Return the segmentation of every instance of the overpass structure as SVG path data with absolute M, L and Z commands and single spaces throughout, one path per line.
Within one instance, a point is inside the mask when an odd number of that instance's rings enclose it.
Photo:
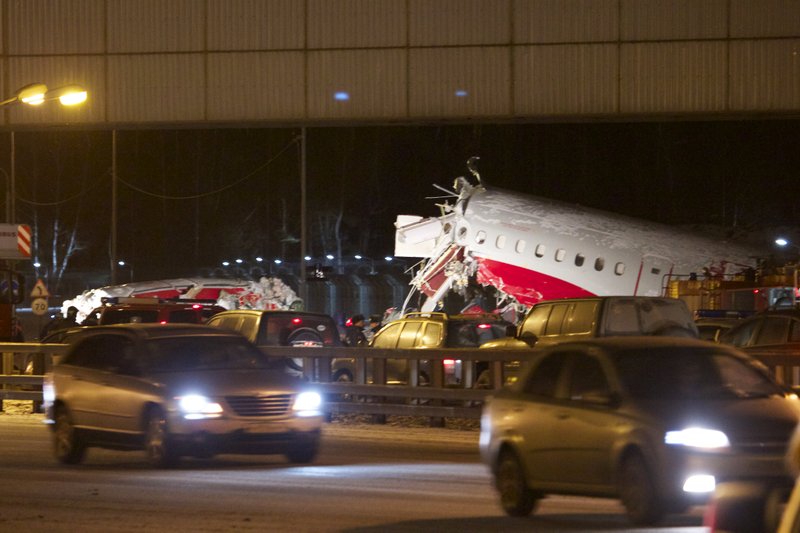
M 19 129 L 58 126 L 107 129 L 182 127 L 429 123 L 457 121 L 688 120 L 699 118 L 796 117 L 800 111 L 800 0 L 140 0 L 10 0 L 0 3 L 0 81 L 4 96 L 35 80 L 53 86 L 76 82 L 90 90 L 90 102 L 78 108 L 6 109 L 0 128 Z

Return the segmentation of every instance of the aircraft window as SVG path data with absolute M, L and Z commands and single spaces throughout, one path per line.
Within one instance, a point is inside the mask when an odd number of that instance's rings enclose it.
M 535 255 L 540 258 L 544 256 L 546 251 L 546 247 L 542 244 L 538 244 L 535 250 Z
M 658 268 L 652 268 L 651 271 L 652 274 L 656 275 L 660 274 L 660 269 Z
M 458 237 L 461 239 L 465 239 L 467 236 L 468 231 L 466 227 L 460 227 L 458 233 Z
M 443 232 L 446 233 L 450 233 L 451 229 L 452 231 L 452 226 L 450 223 L 446 223 L 443 228 Z
M 594 267 L 596 271 L 602 271 L 604 267 L 604 259 L 600 257 L 599 257 L 595 259 Z
M 579 267 L 583 266 L 585 260 L 585 256 L 582 254 L 578 253 L 575 257 L 575 265 Z
M 623 262 L 619 262 L 617 263 L 616 263 L 614 271 L 616 275 L 620 276 L 624 274 L 625 270 L 625 266 Z
M 482 244 L 485 242 L 486 238 L 486 232 L 481 230 L 476 235 L 476 243 L 478 244 Z
M 496 242 L 496 246 L 499 250 L 500 249 L 504 248 L 506 240 L 506 237 L 503 235 L 501 235 L 497 237 Z
M 518 240 L 516 244 L 516 245 L 515 249 L 517 253 L 523 253 L 525 249 L 526 244 L 524 240 Z
M 565 259 L 566 251 L 563 249 L 558 249 L 556 250 L 555 259 L 556 261 L 561 262 Z

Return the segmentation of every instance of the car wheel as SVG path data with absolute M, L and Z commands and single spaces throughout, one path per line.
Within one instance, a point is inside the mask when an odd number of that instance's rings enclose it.
M 507 515 L 520 517 L 530 515 L 538 503 L 540 496 L 528 487 L 523 466 L 515 453 L 507 451 L 501 455 L 495 476 L 495 482 L 500 498 L 501 504 Z
M 316 457 L 319 451 L 320 439 L 318 436 L 312 438 L 304 439 L 294 443 L 290 449 L 285 454 L 288 460 L 293 463 L 311 463 Z
M 60 405 L 55 411 L 54 422 L 54 453 L 57 460 L 64 464 L 77 464 L 81 462 L 85 454 L 86 448 L 86 444 L 79 434 L 78 430 L 73 425 L 71 417 L 67 409 Z
M 323 347 L 324 343 L 321 336 L 315 331 L 309 328 L 300 328 L 291 333 L 286 340 L 286 345 L 294 347 L 312 346 L 317 347 Z M 302 373 L 304 369 L 303 366 L 304 360 L 300 357 L 296 358 L 288 358 L 284 361 L 291 372 L 297 372 Z
M 652 479 L 642 456 L 638 453 L 634 453 L 625 458 L 621 465 L 619 479 L 619 490 L 621 502 L 626 509 L 629 520 L 635 525 L 651 525 L 657 523 L 663 516 L 665 512 L 664 504 L 659 497 Z
M 179 457 L 174 448 L 169 435 L 166 418 L 163 412 L 159 408 L 154 408 L 149 411 L 146 421 L 145 432 L 145 452 L 148 460 L 152 466 L 159 468 L 171 467 L 177 465 Z

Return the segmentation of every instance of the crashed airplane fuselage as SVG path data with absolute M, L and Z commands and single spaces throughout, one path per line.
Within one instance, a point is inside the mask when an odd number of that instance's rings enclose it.
M 745 247 L 701 237 L 658 224 L 546 199 L 483 186 L 474 170 L 478 183 L 473 185 L 463 177 L 455 181 L 454 203 L 440 206 L 443 214 L 438 217 L 398 216 L 396 226 L 395 256 L 425 258 L 410 284 L 427 297 L 422 310 L 433 310 L 447 292 L 465 287 L 472 276 L 481 285 L 491 285 L 523 306 L 529 306 L 541 300 L 598 295 L 662 295 L 670 279 L 679 275 L 729 275 L 756 267 L 756 252 Z

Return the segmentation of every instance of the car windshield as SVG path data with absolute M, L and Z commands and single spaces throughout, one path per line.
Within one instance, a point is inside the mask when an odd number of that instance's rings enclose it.
M 150 341 L 146 367 L 152 372 L 174 372 L 204 370 L 234 370 L 265 369 L 271 367 L 266 357 L 258 350 L 252 346 L 245 340 L 234 337 L 212 336 L 188 336 L 157 339 Z
M 615 354 L 613 358 L 624 386 L 633 397 L 656 399 L 690 399 L 726 397 L 759 398 L 784 394 L 783 389 L 754 365 L 741 358 L 721 351 L 688 349 L 672 347 L 624 350 Z

